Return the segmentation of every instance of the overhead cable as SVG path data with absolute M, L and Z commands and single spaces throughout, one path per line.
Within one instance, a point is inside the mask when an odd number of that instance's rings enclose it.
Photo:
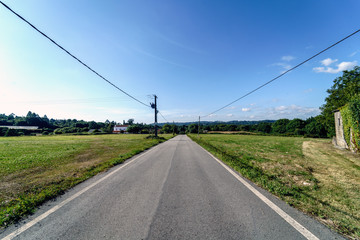
M 242 96 L 233 101 L 218 109 L 207 115 L 200 117 L 203 118 L 207 117 L 231 105 L 240 100 L 253 93 L 267 85 L 278 79 L 291 71 L 292 71 L 297 68 L 316 57 L 321 54 L 340 43 L 354 35 L 360 32 L 360 29 L 359 29 L 354 32 L 335 43 L 321 51 L 309 58 L 293 67 L 274 78 L 258 87 Z
M 49 40 L 58 47 L 76 60 L 84 66 L 94 73 L 99 77 L 117 89 L 134 100 L 148 107 L 150 107 L 149 105 L 139 100 L 120 88 L 110 81 L 94 70 L 78 58 L 72 54 L 67 50 L 60 45 L 37 28 L 32 24 L 17 13 L 1 1 L 0 2 L 3 6 L 9 10 L 18 17 L 29 25 L 38 32 Z
M 158 112 L 166 122 L 169 122 L 161 113 L 159 110 Z

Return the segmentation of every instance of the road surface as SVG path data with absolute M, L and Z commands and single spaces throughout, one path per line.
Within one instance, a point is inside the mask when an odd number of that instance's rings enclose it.
M 246 181 L 218 161 L 186 136 L 180 135 L 141 154 L 120 165 L 81 184 L 56 199 L 45 204 L 36 213 L 20 223 L 9 227 L 0 234 L 0 239 L 160 239 L 343 239 L 343 238 L 311 218 L 290 207 L 267 192 Z

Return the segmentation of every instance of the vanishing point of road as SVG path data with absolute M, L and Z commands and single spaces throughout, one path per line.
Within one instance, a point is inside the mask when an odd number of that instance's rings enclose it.
M 156 239 L 291 239 L 344 239 L 315 220 L 292 208 L 285 203 L 238 175 L 184 135 L 180 135 L 145 152 L 110 170 L 80 184 L 55 200 L 48 202 L 38 209 L 36 213 L 20 223 L 11 226 L 0 233 L 0 239 Z

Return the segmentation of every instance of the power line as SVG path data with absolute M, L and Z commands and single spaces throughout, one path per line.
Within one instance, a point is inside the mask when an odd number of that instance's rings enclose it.
M 283 76 L 293 70 L 297 68 L 316 57 L 326 51 L 335 46 L 354 35 L 360 32 L 360 29 L 358 29 L 358 30 L 354 32 L 335 43 L 321 51 L 309 58 L 293 67 L 267 82 L 251 91 L 242 96 L 226 105 L 209 114 L 201 117 L 202 118 L 208 117 L 209 116 L 227 107 L 240 100 L 253 93 L 267 85 Z
M 159 110 L 158 112 L 166 122 L 169 122 L 161 113 Z
M 29 25 L 38 32 L 49 40 L 58 47 L 76 60 L 91 71 L 108 83 L 120 91 L 134 100 L 148 107 L 150 107 L 149 105 L 144 103 L 118 87 L 100 74 L 94 70 L 82 61 L 68 51 L 44 33 L 37 28 L 32 24 L 17 13 L 1 1 L 0 2 L 1 4 L 10 11 L 18 17 Z

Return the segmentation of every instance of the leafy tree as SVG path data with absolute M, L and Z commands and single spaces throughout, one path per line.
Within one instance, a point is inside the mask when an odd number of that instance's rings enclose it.
M 296 118 L 294 119 L 289 121 L 289 122 L 286 126 L 286 132 L 289 133 L 293 133 L 297 135 L 302 135 L 303 131 L 302 131 L 305 126 L 305 121 L 298 118 Z
M 311 137 L 319 137 L 323 138 L 327 136 L 327 132 L 324 125 L 322 123 L 320 119 L 321 119 L 321 116 L 318 116 L 314 118 L 313 117 L 306 120 L 307 123 L 304 129 L 306 136 Z
M 198 124 L 190 124 L 188 127 L 187 131 L 190 133 L 198 133 Z
M 8 137 L 9 136 L 19 136 L 18 132 L 14 129 L 12 129 L 8 128 L 4 136 Z
M 132 124 L 134 125 L 130 125 L 127 129 L 128 132 L 131 133 L 140 133 L 142 129 L 142 126 L 139 124 Z
M 286 129 L 287 124 L 291 121 L 288 119 L 281 119 L 277 120 L 277 121 L 273 123 L 272 127 L 274 132 L 277 133 L 283 134 L 284 133 L 287 131 L 287 127 Z
M 271 124 L 272 123 L 265 122 L 261 122 L 263 123 L 259 123 L 257 126 L 257 130 L 264 133 L 270 133 L 272 129 Z
M 173 131 L 173 127 L 169 124 L 165 124 L 164 126 L 163 124 L 162 131 L 162 132 L 167 133 L 172 133 Z
M 328 135 L 331 136 L 335 135 L 335 125 L 333 113 L 334 111 L 343 106 L 349 102 L 360 94 L 360 67 L 356 66 L 353 70 L 349 71 L 344 71 L 342 76 L 338 77 L 333 81 L 334 83 L 332 87 L 327 90 L 328 96 L 325 100 L 325 104 L 320 108 L 322 112 L 321 111 L 322 119 L 323 123 L 328 131 Z
M 5 136 L 6 131 L 7 133 L 8 128 L 2 127 L 0 127 L 0 136 Z
M 133 125 L 134 123 L 134 119 L 129 119 L 127 123 L 129 124 L 127 125 Z

